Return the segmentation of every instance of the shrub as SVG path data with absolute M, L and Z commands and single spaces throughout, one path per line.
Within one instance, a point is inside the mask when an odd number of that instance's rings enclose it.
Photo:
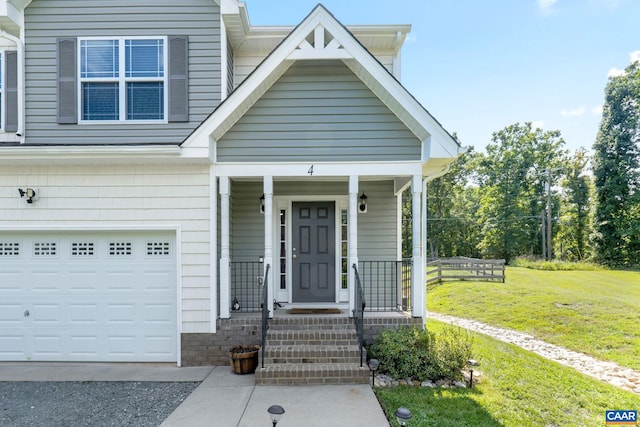
M 571 262 L 558 260 L 548 261 L 538 259 L 534 259 L 530 257 L 517 257 L 510 262 L 510 265 L 514 267 L 520 267 L 540 270 L 555 271 L 567 271 L 571 270 L 590 271 L 596 271 L 606 269 L 602 266 L 597 264 L 584 261 L 576 262 Z
M 461 379 L 461 372 L 470 356 L 472 343 L 468 334 L 460 328 L 447 327 L 440 334 L 414 327 L 401 327 L 401 328 L 384 330 L 370 347 L 368 353 L 371 357 L 380 360 L 379 372 L 384 373 L 394 378 L 411 378 L 418 381 L 447 379 L 452 380 Z

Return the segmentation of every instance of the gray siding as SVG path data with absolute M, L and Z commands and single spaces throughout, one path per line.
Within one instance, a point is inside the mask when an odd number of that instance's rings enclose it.
M 27 8 L 25 14 L 26 56 L 26 103 L 27 143 L 47 144 L 147 144 L 180 143 L 220 103 L 220 45 L 219 8 L 213 0 L 182 0 L 178 2 L 166 0 L 137 0 L 133 2 L 122 0 L 34 0 Z M 105 125 L 84 124 L 80 125 L 60 125 L 56 123 L 56 39 L 63 37 L 106 36 L 138 36 L 142 35 L 156 36 L 185 35 L 189 37 L 189 121 L 182 123 L 154 124 L 133 124 L 117 123 Z
M 358 233 L 359 237 L 358 250 L 359 259 L 366 261 L 396 261 L 397 239 L 396 210 L 396 198 L 393 192 L 394 188 L 393 181 L 367 181 L 360 183 L 360 193 L 365 192 L 368 197 L 368 213 L 358 215 Z M 262 182 L 251 182 L 233 181 L 231 189 L 231 261 L 255 261 L 264 253 L 264 216 L 259 213 L 259 198 L 263 193 Z M 348 195 L 348 182 L 275 182 L 274 184 L 274 196 L 308 195 Z
M 264 95 L 217 143 L 217 158 L 219 162 L 302 161 L 396 161 L 421 159 L 420 142 L 407 128 L 341 61 L 299 61 L 290 68 Z
M 372 182 L 360 182 L 359 195 L 363 192 L 367 195 L 368 208 L 367 213 L 358 215 L 358 259 L 364 261 L 394 261 L 397 257 L 397 219 L 396 214 L 397 210 L 396 197 L 393 192 L 394 188 L 393 181 L 380 181 Z

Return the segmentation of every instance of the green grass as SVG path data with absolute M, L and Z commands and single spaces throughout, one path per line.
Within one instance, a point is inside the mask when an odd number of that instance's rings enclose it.
M 429 287 L 427 294 L 427 306 L 430 311 L 478 320 L 491 325 L 509 328 L 529 333 L 539 339 L 605 360 L 609 360 L 633 369 L 640 370 L 640 272 L 612 270 L 588 271 L 543 271 L 507 266 L 505 283 L 464 281 L 449 282 Z
M 572 369 L 547 360 L 510 344 L 500 342 L 479 334 L 472 334 L 474 342 L 473 355 L 482 364 L 477 368 L 482 372 L 481 381 L 471 389 L 436 389 L 400 386 L 395 388 L 377 388 L 375 392 L 392 426 L 397 426 L 393 412 L 402 405 L 411 410 L 413 417 L 410 425 L 423 427 L 432 426 L 444 427 L 475 426 L 593 426 L 604 425 L 604 415 L 606 409 L 640 409 L 640 397 L 578 373 Z M 429 320 L 429 328 L 436 330 L 443 328 L 441 323 Z

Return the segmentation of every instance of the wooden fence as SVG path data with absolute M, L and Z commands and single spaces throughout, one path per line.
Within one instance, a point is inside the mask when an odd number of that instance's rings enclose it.
M 504 283 L 505 279 L 505 260 L 487 260 L 463 257 L 457 257 L 453 258 L 441 258 L 428 262 L 426 274 L 427 278 L 427 285 L 434 283 L 440 283 L 444 280 L 471 280 L 475 281 L 482 280 L 499 280 Z

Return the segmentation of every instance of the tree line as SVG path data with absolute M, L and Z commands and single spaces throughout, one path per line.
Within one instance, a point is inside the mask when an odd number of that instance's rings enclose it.
M 427 184 L 427 258 L 463 256 L 512 259 L 523 256 L 571 261 L 593 261 L 609 265 L 640 266 L 640 62 L 635 62 L 628 66 L 623 75 L 611 77 L 606 87 L 601 124 L 593 146 L 593 155 L 589 156 L 583 147 L 572 153 L 568 151 L 559 131 L 546 131 L 526 123 L 516 123 L 494 133 L 485 153 L 476 152 L 471 148 L 451 166 L 449 173 Z

